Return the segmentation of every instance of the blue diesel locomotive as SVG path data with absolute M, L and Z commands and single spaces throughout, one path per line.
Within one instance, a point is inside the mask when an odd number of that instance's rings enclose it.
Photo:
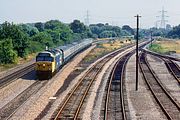
M 75 42 L 71 44 L 69 44 L 65 46 L 61 46 L 57 48 L 49 50 L 44 51 L 39 53 L 38 54 L 36 57 L 36 68 L 35 66 L 36 74 L 38 79 L 48 79 L 52 77 L 63 65 L 75 55 L 79 52 L 86 48 L 92 44 L 92 39 L 85 39 L 79 42 Z

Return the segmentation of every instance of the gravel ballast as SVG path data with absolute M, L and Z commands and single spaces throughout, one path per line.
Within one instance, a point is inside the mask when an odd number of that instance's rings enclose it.
M 124 52 L 121 53 L 115 57 L 111 59 L 111 60 L 106 63 L 102 70 L 100 74 L 98 74 L 98 76 L 94 85 L 91 91 L 90 90 L 90 95 L 88 101 L 87 100 L 87 105 L 84 111 L 83 118 L 83 120 L 90 120 L 92 118 L 93 120 L 95 119 L 99 120 L 97 119 L 100 119 L 100 112 L 102 99 L 104 91 L 107 81 L 107 79 L 103 79 L 103 77 L 107 69 L 111 66 L 113 67 L 113 63 L 116 63 L 114 62 L 118 59 L 117 58 L 121 56 Z M 101 100 L 95 100 L 96 96 L 97 95 L 99 95 L 97 96 L 101 98 L 97 98 Z M 102 81 L 102 85 L 103 84 L 101 89 L 99 89 L 99 88 L 101 84 Z M 98 103 L 94 103 L 94 101 L 99 101 Z M 94 105 L 94 104 L 96 104 L 95 108 Z M 98 108 L 100 109 L 97 109 Z
M 90 93 L 89 99 L 87 101 L 87 105 L 84 111 L 83 118 L 85 120 L 91 120 L 89 119 L 97 120 L 101 119 L 101 108 L 103 97 L 103 96 L 105 89 L 109 74 L 110 74 L 111 70 L 113 67 L 113 66 L 120 56 L 124 55 L 123 54 L 128 52 L 128 50 L 125 51 L 119 54 L 106 63 L 106 64 L 103 68 L 101 72 L 98 76 L 94 86 L 93 87 Z
M 43 88 L 39 90 L 39 92 L 35 95 L 32 96 L 30 100 L 29 100 L 13 115 L 11 119 L 25 120 L 26 119 L 32 120 L 36 118 L 51 100 L 49 98 L 54 96 L 54 95 L 61 86 L 63 85 L 64 81 L 67 77 L 74 69 L 74 68 L 91 50 L 96 46 L 92 46 L 85 51 L 78 55 L 71 61 L 61 69 L 59 73 L 58 73 L 50 80 L 48 82 Z M 61 96 L 61 98 L 65 97 L 65 95 L 63 96 Z
M 136 76 L 135 78 L 136 71 L 135 66 L 135 55 L 133 55 L 128 62 L 126 68 L 126 76 L 125 80 L 128 102 L 129 109 L 130 111 L 130 115 L 132 120 L 141 120 L 139 119 L 146 120 L 164 120 L 165 118 L 161 112 L 160 113 L 159 107 L 155 103 L 154 99 L 145 82 L 142 78 L 142 77 L 139 71 L 139 82 L 138 91 L 135 91 L 136 79 L 135 81 Z
M 6 104 L 13 99 L 27 88 L 35 82 L 34 80 L 29 80 L 21 79 L 21 78 L 17 80 L 8 85 L 0 90 L 0 97 L 1 95 L 0 100 L 0 108 L 1 108 Z
M 177 101 L 179 101 L 180 103 L 180 94 L 179 94 L 180 92 L 179 85 L 177 81 L 169 72 L 164 62 L 165 61 L 163 61 L 160 59 L 154 56 L 149 55 L 148 54 L 147 59 L 151 67 L 155 72 L 160 80 L 167 89 L 176 100 Z

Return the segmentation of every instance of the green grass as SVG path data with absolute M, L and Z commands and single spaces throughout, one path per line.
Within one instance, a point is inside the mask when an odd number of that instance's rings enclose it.
M 167 51 L 160 45 L 155 43 L 149 46 L 149 48 L 150 50 L 158 53 L 165 54 Z

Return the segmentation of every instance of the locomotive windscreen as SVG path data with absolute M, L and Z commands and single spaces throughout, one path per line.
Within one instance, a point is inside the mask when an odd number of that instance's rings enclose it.
M 52 57 L 44 56 L 37 56 L 36 59 L 36 61 L 49 61 L 53 62 L 53 58 Z
M 38 56 L 50 56 L 50 54 L 48 53 L 39 53 Z

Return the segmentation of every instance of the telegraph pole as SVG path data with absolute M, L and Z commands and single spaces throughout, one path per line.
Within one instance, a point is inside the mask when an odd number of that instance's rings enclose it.
M 152 35 L 152 30 L 150 28 L 150 32 L 151 42 L 151 48 L 152 46 L 152 40 L 153 42 Z
M 138 18 L 137 19 L 137 27 L 136 40 L 136 92 L 138 89 L 138 57 L 139 59 L 138 54 L 138 46 L 139 32 L 139 18 L 142 17 L 138 15 L 134 17 Z

